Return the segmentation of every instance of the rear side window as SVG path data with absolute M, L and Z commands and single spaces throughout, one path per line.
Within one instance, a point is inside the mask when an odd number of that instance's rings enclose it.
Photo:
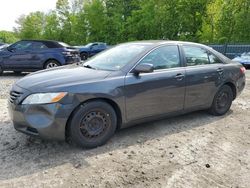
M 209 60 L 208 54 L 206 50 L 202 48 L 193 46 L 183 46 L 184 52 L 185 53 L 187 66 L 188 66 L 205 65 L 210 63 Z
M 219 58 L 214 55 L 210 53 L 209 53 L 208 57 L 209 55 L 210 64 L 221 64 L 222 62 Z
M 46 48 L 48 48 L 44 43 L 40 42 L 33 42 L 32 44 L 32 48 L 36 50 L 48 49 Z
M 140 63 L 140 64 L 144 63 L 148 63 L 153 65 L 154 66 L 154 70 L 165 69 L 171 68 L 180 67 L 180 62 L 179 51 L 177 46 L 164 46 L 156 49 L 146 56 Z

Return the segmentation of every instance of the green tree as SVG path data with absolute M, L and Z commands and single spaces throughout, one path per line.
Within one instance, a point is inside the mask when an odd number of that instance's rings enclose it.
M 162 39 L 179 40 L 184 40 L 209 43 L 227 43 L 231 42 L 238 43 L 243 42 L 245 43 L 250 42 L 250 0 L 153 0 L 62 0 L 58 0 L 56 4 L 56 9 L 48 13 L 38 12 L 31 13 L 26 16 L 21 16 L 17 21 L 18 26 L 15 30 L 19 38 L 36 39 L 52 39 L 66 42 L 75 45 L 81 45 L 88 42 L 103 41 L 112 44 L 134 40 Z
M 42 38 L 43 33 L 45 26 L 45 20 L 46 18 L 44 13 L 39 11 L 31 13 L 29 15 L 25 16 L 21 16 L 16 22 L 19 26 L 16 30 L 20 38 L 25 39 L 37 39 Z
M 13 43 L 17 41 L 18 41 L 18 39 L 15 33 L 14 32 L 4 31 L 0 31 L 0 42 L 7 43 Z

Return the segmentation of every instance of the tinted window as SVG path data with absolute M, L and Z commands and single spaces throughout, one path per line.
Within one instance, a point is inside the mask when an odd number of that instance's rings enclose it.
M 209 64 L 209 61 L 207 51 L 204 49 L 199 47 L 187 46 L 183 46 L 184 52 L 186 57 L 187 65 L 187 66 L 191 66 L 202 65 Z
M 148 63 L 153 64 L 154 68 L 154 70 L 163 69 L 173 68 L 178 67 L 180 66 L 180 62 L 179 51 L 177 46 L 166 46 L 158 48 L 145 57 L 140 63 L 140 64 L 144 63 Z
M 33 42 L 32 44 L 32 48 L 36 50 L 40 50 L 48 48 L 46 47 L 48 46 L 44 46 L 46 45 L 41 42 Z
M 209 54 L 209 59 L 211 64 L 215 64 L 222 63 L 220 59 L 214 55 L 213 54 Z
M 100 49 L 99 48 L 98 44 L 95 44 L 90 47 L 94 50 Z
M 18 42 L 12 45 L 11 48 L 15 49 L 16 51 L 20 51 L 30 49 L 32 49 L 32 42 L 30 41 L 21 41 L 19 42 Z

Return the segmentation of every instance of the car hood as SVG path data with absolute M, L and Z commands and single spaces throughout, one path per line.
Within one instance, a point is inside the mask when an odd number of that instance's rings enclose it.
M 55 68 L 48 70 L 39 71 L 26 76 L 15 83 L 20 87 L 26 89 L 32 92 L 38 92 L 55 91 L 59 91 L 68 87 L 68 86 L 72 86 L 75 85 L 76 87 L 81 84 L 92 82 L 105 79 L 111 72 L 110 71 L 96 70 L 82 67 L 84 66 L 76 65 L 69 65 L 71 66 L 67 66 Z

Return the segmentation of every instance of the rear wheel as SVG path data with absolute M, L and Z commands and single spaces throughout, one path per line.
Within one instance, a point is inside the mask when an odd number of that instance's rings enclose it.
M 60 66 L 60 63 L 58 61 L 54 60 L 50 60 L 46 62 L 44 68 L 47 69 L 48 69 Z
M 212 115 L 220 116 L 226 114 L 230 108 L 232 104 L 233 98 L 233 92 L 230 86 L 226 85 L 225 85 L 221 87 L 221 88 L 217 93 L 214 98 L 213 103 L 209 111 Z
M 106 143 L 113 135 L 116 129 L 117 125 L 117 117 L 115 112 L 113 108 L 108 104 L 102 101 L 96 101 L 90 102 L 84 104 L 79 107 L 73 115 L 70 122 L 68 132 L 69 130 L 69 139 L 74 143 L 84 148 L 94 148 L 102 145 Z

